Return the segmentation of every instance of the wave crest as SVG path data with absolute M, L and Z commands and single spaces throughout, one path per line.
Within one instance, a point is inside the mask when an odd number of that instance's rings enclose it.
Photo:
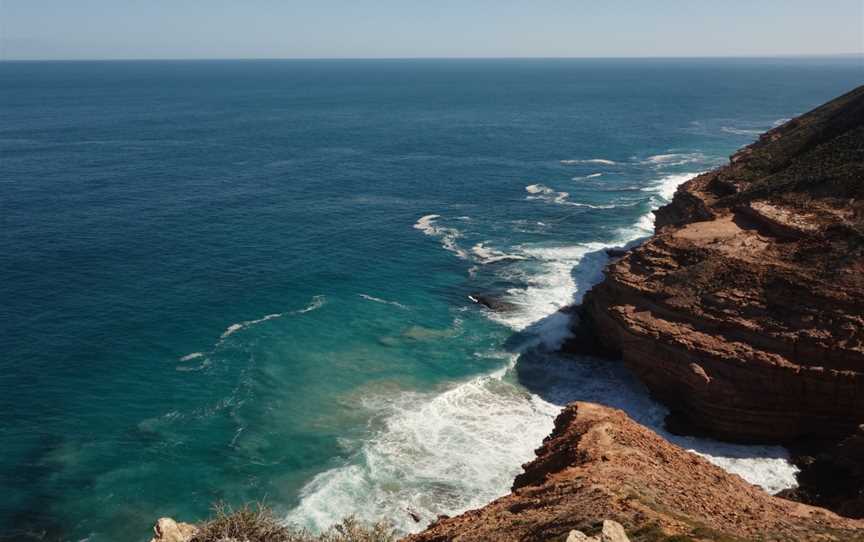
M 469 259 L 468 253 L 458 245 L 457 240 L 462 236 L 462 232 L 456 228 L 440 226 L 436 221 L 442 217 L 437 214 L 430 214 L 422 217 L 414 224 L 414 228 L 419 230 L 428 236 L 435 237 L 439 239 L 443 248 L 454 254 L 461 259 L 465 260 Z
M 525 187 L 525 189 L 529 194 L 525 199 L 532 200 L 540 200 L 549 203 L 594 209 L 610 209 L 618 207 L 618 205 L 612 204 L 592 204 L 569 201 L 570 193 L 563 191 L 556 191 L 549 187 L 542 184 L 533 184 Z
M 606 165 L 615 165 L 618 163 L 610 159 L 597 158 L 592 159 L 578 159 L 560 160 L 561 165 L 591 164 Z
M 645 161 L 647 163 L 656 167 L 670 167 L 706 161 L 706 156 L 702 153 L 670 153 L 668 154 L 661 154 L 649 156 Z
M 417 531 L 441 514 L 454 515 L 485 504 L 507 492 L 522 463 L 533 458 L 533 448 L 548 434 L 562 405 L 574 400 L 595 401 L 626 410 L 635 420 L 654 429 L 673 442 L 702 455 L 714 463 L 772 491 L 794 485 L 794 471 L 780 447 L 749 447 L 665 434 L 662 426 L 667 410 L 653 399 L 625 368 L 604 362 L 565 363 L 541 350 L 528 350 L 519 361 L 519 379 L 512 372 L 519 354 L 484 353 L 503 360 L 497 371 L 455 384 L 440 393 L 422 394 L 408 391 L 364 398 L 364 404 L 377 414 L 380 426 L 345 464 L 318 474 L 301 490 L 299 505 L 288 513 L 287 520 L 315 529 L 325 529 L 349 514 L 370 522 L 386 516 L 403 532 Z M 603 248 L 636 242 L 653 230 L 653 216 L 650 212 L 641 216 L 632 227 L 623 229 L 612 243 L 589 243 L 573 246 L 518 246 L 518 254 L 528 260 L 501 268 L 528 286 L 507 290 L 506 298 L 516 309 L 506 313 L 485 312 L 489 317 L 515 329 L 539 335 L 539 345 L 550 347 L 569 332 L 570 317 L 559 309 L 578 300 L 579 294 L 602 277 L 602 269 L 608 259 Z M 664 176 L 644 190 L 651 193 L 652 209 L 670 200 L 677 186 L 695 173 Z M 442 235 L 434 222 L 438 215 L 426 215 L 414 226 L 433 235 Z M 506 254 L 486 246 L 486 242 L 474 246 L 471 253 L 480 260 Z M 560 193 L 542 185 L 532 185 L 525 190 L 532 196 L 560 197 Z M 408 510 L 422 518 L 419 523 L 410 518 Z
M 400 303 L 395 301 L 391 301 L 380 298 L 363 293 L 359 293 L 358 296 L 369 301 L 375 302 L 377 303 L 395 306 L 403 309 L 407 309 L 408 307 Z

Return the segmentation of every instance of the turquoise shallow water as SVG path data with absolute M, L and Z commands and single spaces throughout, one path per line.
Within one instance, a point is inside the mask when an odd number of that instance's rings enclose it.
M 0 468 L 0 532 L 13 541 L 45 532 L 50 540 L 143 540 L 156 516 L 201 519 L 212 502 L 265 499 L 290 520 L 319 529 L 351 512 L 365 518 L 388 517 L 404 530 L 418 529 L 405 508 L 429 521 L 439 513 L 455 513 L 506 493 L 513 476 L 549 430 L 560 404 L 578 398 L 618 405 L 657 428 L 664 413 L 620 367 L 590 360 L 562 360 L 545 351 L 561 338 L 564 318 L 554 313 L 599 278 L 606 246 L 620 245 L 651 233 L 650 210 L 668 199 L 679 181 L 711 167 L 773 125 L 861 83 L 864 70 L 857 59 L 693 60 L 307 61 L 0 63 Z M 774 490 L 789 484 L 793 473 L 780 448 L 731 446 L 691 439 L 676 440 Z M 479 292 L 515 305 L 507 314 L 491 314 L 468 299 Z

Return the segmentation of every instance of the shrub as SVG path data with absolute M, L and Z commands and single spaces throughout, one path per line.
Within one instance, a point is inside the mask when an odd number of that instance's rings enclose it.
M 224 504 L 217 504 L 214 508 L 213 518 L 200 525 L 200 530 L 189 542 L 394 542 L 397 538 L 394 530 L 388 525 L 384 523 L 368 525 L 350 517 L 321 534 L 314 534 L 304 529 L 288 525 L 276 518 L 270 508 L 262 504 L 234 509 Z

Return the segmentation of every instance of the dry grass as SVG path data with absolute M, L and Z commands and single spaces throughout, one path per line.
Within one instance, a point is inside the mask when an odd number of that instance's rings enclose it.
M 199 526 L 200 530 L 189 542 L 394 542 L 397 538 L 393 529 L 385 523 L 367 525 L 352 518 L 347 518 L 323 534 L 313 534 L 306 530 L 287 525 L 275 517 L 271 509 L 262 504 L 235 509 L 223 504 L 219 504 L 214 507 L 214 517 Z

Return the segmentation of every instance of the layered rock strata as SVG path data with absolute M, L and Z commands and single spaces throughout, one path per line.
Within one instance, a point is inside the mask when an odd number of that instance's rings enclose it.
M 512 493 L 480 509 L 467 512 L 457 517 L 440 519 L 425 531 L 407 538 L 408 542 L 483 541 L 565 541 L 575 530 L 602 539 L 603 523 L 610 519 L 621 524 L 631 541 L 720 541 L 729 542 L 757 540 L 765 542 L 824 541 L 864 541 L 864 522 L 840 517 L 828 511 L 774 497 L 696 455 L 671 444 L 631 419 L 622 411 L 588 403 L 572 403 L 558 416 L 553 432 L 536 452 L 537 458 L 524 466 L 524 472 L 516 478 Z
M 766 133 L 755 143 L 733 155 L 728 166 L 697 177 L 680 186 L 671 204 L 657 211 L 657 235 L 607 266 L 605 280 L 584 296 L 578 338 L 565 347 L 573 351 L 585 350 L 587 336 L 599 342 L 591 348 L 621 357 L 658 398 L 666 402 L 690 426 L 723 438 L 742 441 L 785 441 L 804 438 L 844 438 L 864 422 L 864 86 Z

